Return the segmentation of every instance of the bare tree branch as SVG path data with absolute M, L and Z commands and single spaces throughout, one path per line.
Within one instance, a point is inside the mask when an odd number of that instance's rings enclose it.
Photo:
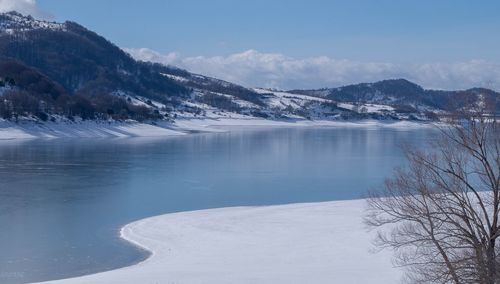
M 493 284 L 500 283 L 500 250 L 497 244 L 500 233 L 499 219 L 500 207 L 500 137 L 499 126 L 495 116 L 478 113 L 463 116 L 444 127 L 439 127 L 439 139 L 431 144 L 430 151 L 426 152 L 405 148 L 408 165 L 407 169 L 397 169 L 393 177 L 387 180 L 382 190 L 371 193 L 367 203 L 365 222 L 369 228 L 377 229 L 377 236 L 373 243 L 380 249 L 392 249 L 395 253 L 395 264 L 406 269 L 406 281 L 413 283 L 484 283 Z

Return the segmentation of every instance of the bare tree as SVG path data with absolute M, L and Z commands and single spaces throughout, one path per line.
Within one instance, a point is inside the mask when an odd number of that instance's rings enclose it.
M 372 194 L 368 200 L 366 223 L 378 232 L 374 243 L 381 249 L 386 248 L 393 249 L 395 253 L 395 264 L 406 268 L 405 280 L 412 283 L 500 283 L 500 250 L 498 242 L 500 235 L 499 213 L 500 209 L 500 139 L 499 124 L 493 116 L 477 115 L 454 121 L 452 125 L 440 129 L 439 139 L 431 143 L 432 147 L 427 151 L 408 148 L 405 150 L 409 163 L 408 167 L 397 169 L 393 177 L 387 180 L 383 189 Z

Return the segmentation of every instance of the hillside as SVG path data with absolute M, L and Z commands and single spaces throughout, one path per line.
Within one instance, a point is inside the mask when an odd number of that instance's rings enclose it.
M 175 67 L 138 61 L 106 39 L 74 22 L 59 23 L 42 21 L 14 12 L 0 14 L 0 95 L 4 98 L 0 103 L 0 117 L 16 122 L 20 119 L 33 119 L 41 121 L 121 120 L 152 121 L 164 120 L 173 121 L 182 118 L 239 118 L 243 117 L 279 120 L 342 120 L 365 119 L 392 120 L 423 120 L 436 119 L 438 115 L 451 111 L 472 108 L 487 107 L 498 110 L 500 94 L 486 89 L 474 89 L 463 91 L 444 91 L 426 90 L 419 86 L 403 79 L 389 80 L 373 83 L 366 83 L 330 89 L 285 91 L 248 88 L 220 80 L 192 73 Z
M 393 106 L 397 109 L 415 112 L 422 111 L 455 111 L 467 108 L 487 106 L 493 110 L 499 111 L 500 104 L 500 94 L 491 90 L 482 88 L 477 88 L 466 90 L 455 91 L 427 90 L 416 84 L 404 79 L 395 79 L 391 80 L 386 80 L 373 83 L 364 83 L 334 88 L 311 90 L 294 90 L 290 92 L 299 94 L 322 97 L 341 102 L 351 102 L 380 104 Z

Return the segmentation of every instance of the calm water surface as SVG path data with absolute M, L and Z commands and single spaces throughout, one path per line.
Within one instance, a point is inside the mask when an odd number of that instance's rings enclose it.
M 432 130 L 357 129 L 327 128 L 305 129 L 279 129 L 235 131 L 221 134 L 197 134 L 184 137 L 160 139 L 95 139 L 8 141 L 0 142 L 0 283 L 18 283 L 63 278 L 117 268 L 134 263 L 147 257 L 147 253 L 137 249 L 119 239 L 118 233 L 121 226 L 135 220 L 164 213 L 229 206 L 278 204 L 360 198 L 371 188 L 379 185 L 395 166 L 405 164 L 399 145 L 405 141 L 420 145 L 432 136 Z

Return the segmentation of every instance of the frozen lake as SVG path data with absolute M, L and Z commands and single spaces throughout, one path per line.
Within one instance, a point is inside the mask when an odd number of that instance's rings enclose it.
M 399 145 L 406 142 L 418 145 L 432 137 L 433 130 L 423 129 L 410 130 L 378 128 L 274 128 L 237 130 L 218 134 L 197 134 L 180 137 L 156 139 L 139 138 L 123 139 L 62 139 L 0 142 L 0 283 L 20 283 L 69 277 L 107 270 L 132 264 L 147 257 L 146 253 L 127 244 L 118 237 L 120 227 L 132 221 L 163 213 L 242 205 L 264 205 L 362 198 L 369 189 L 380 185 L 396 166 L 405 164 Z

